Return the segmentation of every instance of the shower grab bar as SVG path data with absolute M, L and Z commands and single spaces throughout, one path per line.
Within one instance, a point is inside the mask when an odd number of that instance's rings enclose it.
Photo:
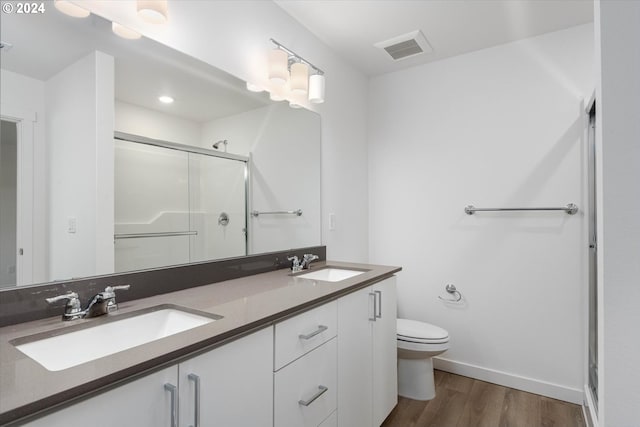
M 303 210 L 299 209 L 298 210 L 284 211 L 255 211 L 257 210 L 251 211 L 251 215 L 254 217 L 258 217 L 260 215 L 284 214 L 287 214 L 300 216 L 302 215 L 302 211 Z
M 578 211 L 578 206 L 572 203 L 568 203 L 565 207 L 528 207 L 506 208 L 477 208 L 473 205 L 469 205 L 464 208 L 465 214 L 472 215 L 476 212 L 494 211 L 498 212 L 511 211 L 563 211 L 570 215 L 575 215 Z
M 164 237 L 183 236 L 187 236 L 196 235 L 199 233 L 196 231 L 182 231 L 178 232 L 157 232 L 141 233 L 119 234 L 114 234 L 114 239 L 122 239 L 143 238 Z

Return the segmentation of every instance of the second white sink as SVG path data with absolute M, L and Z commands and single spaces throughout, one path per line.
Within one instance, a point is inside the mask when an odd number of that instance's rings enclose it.
M 14 343 L 15 347 L 50 371 L 59 371 L 65 369 L 147 343 L 215 321 L 222 317 L 214 315 L 200 315 L 170 307 L 131 316 L 123 319 L 87 327 L 60 335 L 32 341 L 21 344 Z
M 344 280 L 364 273 L 364 271 L 351 270 L 332 267 L 322 269 L 301 275 L 295 276 L 300 278 L 333 282 Z

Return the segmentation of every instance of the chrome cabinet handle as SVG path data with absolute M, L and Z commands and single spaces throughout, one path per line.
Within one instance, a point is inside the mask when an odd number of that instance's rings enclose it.
M 302 334 L 299 335 L 299 339 L 303 339 L 306 340 L 310 339 L 319 334 L 327 330 L 329 326 L 322 325 L 318 325 L 318 329 L 311 333 L 306 335 Z
M 377 317 L 376 316 L 376 300 L 377 302 L 376 294 L 374 293 L 369 293 L 370 298 L 372 295 L 373 299 L 373 317 L 369 317 L 369 321 L 376 321 Z
M 177 418 L 177 406 L 178 402 L 177 397 L 177 388 L 175 385 L 168 383 L 164 383 L 164 389 L 170 393 L 171 397 L 171 427 L 178 427 Z
M 192 427 L 200 427 L 200 377 L 195 374 L 191 373 L 187 376 L 189 380 L 194 382 L 195 390 L 194 416 L 194 423 Z
M 377 307 L 378 309 L 376 314 L 373 315 L 377 318 L 382 318 L 382 292 L 378 290 L 374 291 L 374 293 L 380 298 L 377 298 Z
M 329 389 L 325 386 L 321 385 L 318 386 L 319 391 L 313 396 L 308 400 L 304 401 L 305 400 L 300 400 L 298 401 L 299 405 L 308 406 L 312 403 L 328 390 Z

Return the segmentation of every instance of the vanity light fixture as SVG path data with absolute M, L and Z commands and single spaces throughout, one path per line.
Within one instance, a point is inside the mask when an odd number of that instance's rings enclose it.
M 291 65 L 291 72 L 290 89 L 293 94 L 302 95 L 306 94 L 308 90 L 309 71 L 309 67 L 304 63 L 300 62 L 296 62 Z
M 273 39 L 269 39 L 277 46 L 269 52 L 269 78 L 272 82 L 282 85 L 288 81 L 289 83 L 289 92 L 294 95 L 307 95 L 310 103 L 324 103 L 325 85 L 324 71 L 319 68 Z M 275 93 L 271 91 L 271 99 L 282 97 L 283 98 L 290 99 L 286 94 L 287 90 L 284 94 Z M 289 103 L 294 108 L 302 107 L 300 103 L 294 100 Z
M 125 39 L 133 40 L 141 38 L 142 36 L 141 34 L 135 31 L 116 22 L 112 22 L 112 31 L 117 35 Z
M 309 81 L 309 89 L 308 98 L 311 103 L 319 104 L 324 102 L 325 92 L 325 79 L 324 74 L 315 74 L 310 76 Z
M 163 24 L 167 22 L 168 18 L 168 0 L 137 0 L 137 14 L 145 21 L 154 24 Z
M 162 103 L 166 104 L 170 104 L 174 102 L 174 100 L 172 97 L 165 95 L 163 95 L 158 97 L 158 100 Z
M 279 85 L 283 85 L 287 82 L 289 78 L 288 61 L 288 56 L 287 52 L 278 48 L 270 50 L 269 57 L 269 80 L 275 84 Z
M 264 88 L 256 84 L 250 83 L 251 82 L 246 82 L 246 87 L 249 91 L 258 93 L 264 91 Z
M 55 8 L 67 15 L 78 18 L 85 18 L 90 15 L 90 11 L 79 6 L 66 0 L 55 0 L 54 3 Z

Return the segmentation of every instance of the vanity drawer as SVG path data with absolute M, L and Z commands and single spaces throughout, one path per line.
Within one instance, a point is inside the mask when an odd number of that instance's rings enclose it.
M 275 325 L 275 347 L 274 372 L 282 368 L 282 367 L 326 342 L 336 336 L 337 326 L 337 302 L 333 301 L 284 321 Z
M 335 338 L 300 358 L 274 374 L 274 416 L 275 426 L 282 427 L 316 427 L 320 425 L 336 410 L 337 402 L 337 342 Z

